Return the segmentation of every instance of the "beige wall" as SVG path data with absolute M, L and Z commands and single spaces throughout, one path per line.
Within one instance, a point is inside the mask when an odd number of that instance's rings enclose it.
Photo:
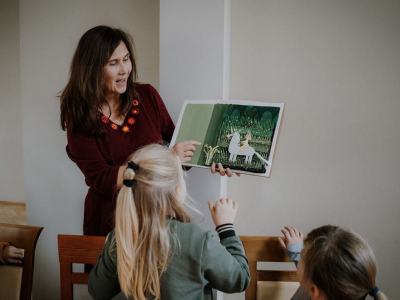
M 2 0 L 0 3 L 0 21 L 1 35 L 0 58 L 0 199 L 7 200 L 16 200 L 20 201 L 24 200 L 23 174 L 22 151 L 21 109 L 20 88 L 19 35 L 19 5 L 18 1 L 8 0 Z
M 80 37 L 85 31 L 96 25 L 104 24 L 123 28 L 131 34 L 135 39 L 140 80 L 158 86 L 159 44 L 159 0 L 146 1 L 136 0 L 99 1 L 95 0 L 82 1 L 40 0 L 35 1 L 20 0 L 20 19 L 21 85 L 25 177 L 25 188 L 28 204 L 28 218 L 30 223 L 41 225 L 45 228 L 39 240 L 35 269 L 34 298 L 42 300 L 59 298 L 59 274 L 56 237 L 57 233 L 82 233 L 84 195 L 87 191 L 82 174 L 68 158 L 65 151 L 66 138 L 59 125 L 59 102 L 57 95 L 65 85 L 68 77 L 69 65 L 74 51 Z M 85 287 L 76 290 L 77 299 L 89 299 Z
M 278 235 L 282 224 L 296 225 L 306 232 L 319 225 L 330 223 L 352 228 L 366 238 L 374 248 L 379 264 L 379 284 L 393 300 L 400 294 L 397 276 L 400 265 L 399 247 L 400 209 L 400 41 L 399 37 L 400 19 L 400 1 L 268 1 L 260 0 L 246 1 L 232 0 L 232 23 L 231 98 L 270 101 L 284 101 L 286 105 L 270 179 L 244 176 L 229 183 L 229 194 L 241 204 L 237 225 L 241 234 Z

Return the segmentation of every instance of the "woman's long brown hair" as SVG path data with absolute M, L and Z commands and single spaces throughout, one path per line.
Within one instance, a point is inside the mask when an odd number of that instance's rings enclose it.
M 132 38 L 122 30 L 105 26 L 96 26 L 85 33 L 80 39 L 71 64 L 69 81 L 60 96 L 61 104 L 61 112 L 60 116 L 61 128 L 69 132 L 80 131 L 89 134 L 97 134 L 101 133 L 100 125 L 98 116 L 100 108 L 106 102 L 105 92 L 104 71 L 104 67 L 114 51 L 122 41 L 124 42 L 129 52 L 132 65 L 132 71 L 129 76 L 127 84 L 127 89 L 125 93 L 121 95 L 119 109 L 120 114 L 126 114 L 129 109 L 131 99 L 137 97 L 135 87 L 137 72 L 132 43 Z

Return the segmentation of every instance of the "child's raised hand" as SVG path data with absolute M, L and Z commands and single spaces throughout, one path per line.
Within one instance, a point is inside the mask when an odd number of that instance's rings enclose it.
M 212 218 L 215 225 L 217 227 L 224 224 L 229 223 L 233 223 L 235 219 L 237 212 L 238 208 L 238 204 L 234 201 L 228 198 L 220 198 L 219 200 L 214 203 L 209 202 L 209 207 Z
M 3 259 L 6 263 L 15 264 L 22 264 L 22 260 L 24 256 L 24 249 L 17 248 L 11 245 L 9 245 L 5 247 L 3 251 Z
M 281 230 L 283 237 L 279 237 L 279 241 L 282 247 L 289 250 L 290 246 L 288 245 L 292 245 L 297 244 L 303 245 L 303 241 L 304 237 L 302 233 L 296 228 L 292 226 L 284 226 Z

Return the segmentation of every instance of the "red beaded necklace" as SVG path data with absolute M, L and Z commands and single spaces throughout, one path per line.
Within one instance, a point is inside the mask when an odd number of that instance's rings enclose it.
M 132 100 L 131 105 L 132 105 L 129 113 L 130 115 L 123 124 L 121 125 L 116 124 L 110 120 L 110 117 L 108 117 L 103 114 L 102 113 L 101 120 L 104 124 L 110 124 L 110 126 L 113 130 L 117 130 L 121 127 L 122 132 L 127 133 L 131 131 L 131 127 L 137 122 L 137 117 L 140 113 L 139 102 L 139 100 L 136 99 Z

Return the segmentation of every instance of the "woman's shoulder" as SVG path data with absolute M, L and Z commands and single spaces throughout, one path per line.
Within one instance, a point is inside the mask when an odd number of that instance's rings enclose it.
M 138 93 L 142 95 L 145 94 L 158 94 L 157 90 L 149 83 L 142 83 L 138 82 L 135 84 L 135 88 Z

